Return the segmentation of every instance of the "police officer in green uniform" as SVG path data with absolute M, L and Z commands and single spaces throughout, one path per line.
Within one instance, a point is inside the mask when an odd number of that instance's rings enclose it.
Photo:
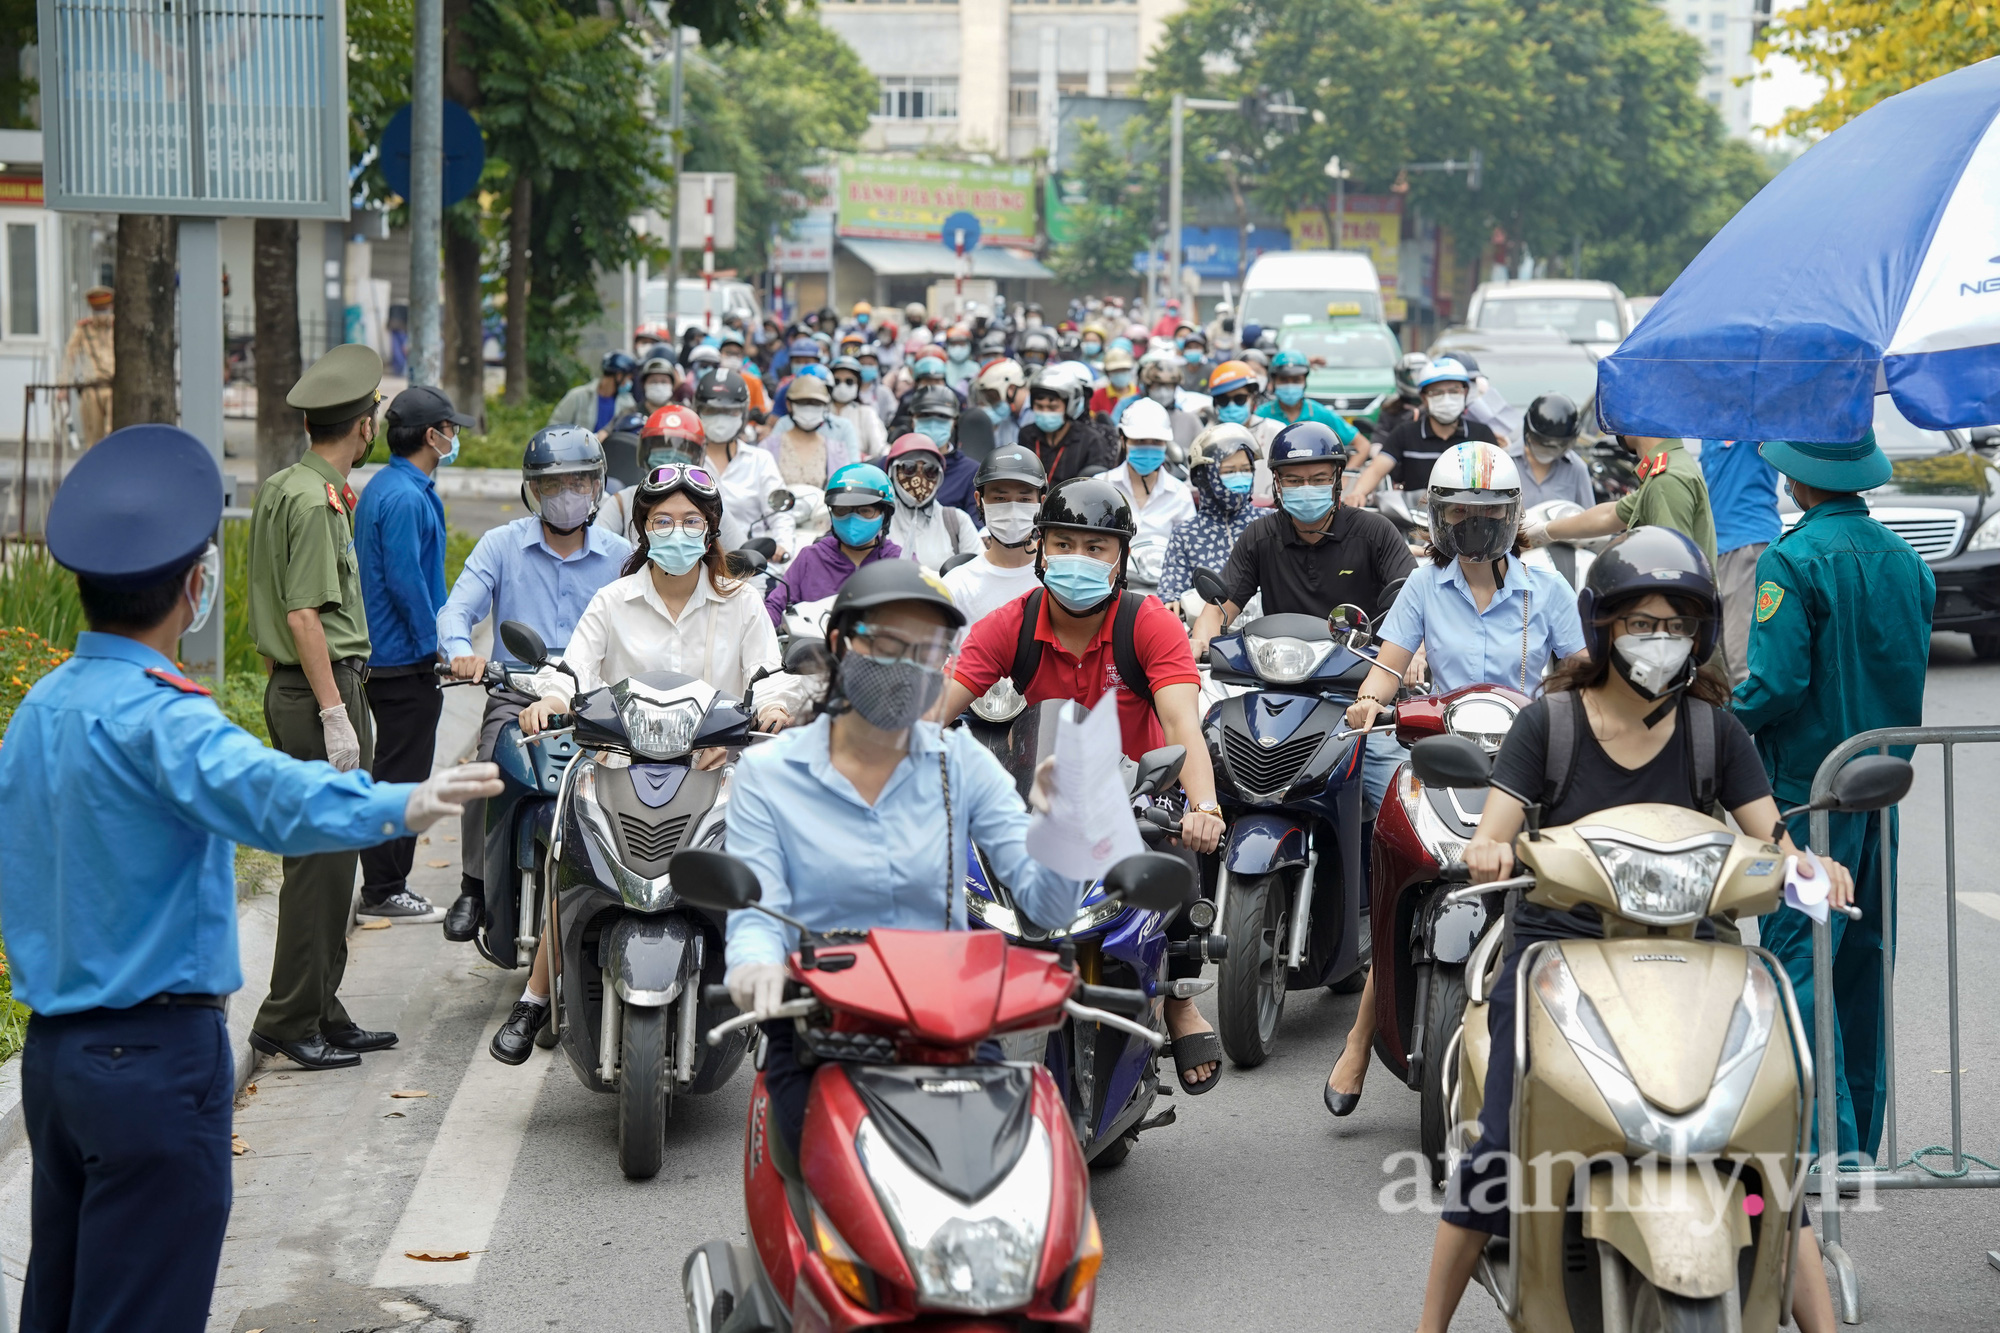
M 370 646 L 353 536 L 353 495 L 346 478 L 373 449 L 382 365 L 379 355 L 366 345 L 346 344 L 331 349 L 304 374 L 286 398 L 303 415 L 310 447 L 300 461 L 260 485 L 251 528 L 249 589 L 251 633 L 270 668 L 263 709 L 273 746 L 298 759 L 324 759 L 343 772 L 371 764 L 372 724 L 363 689 Z M 359 853 L 345 850 L 285 859 L 270 992 L 253 1025 L 251 1044 L 266 1054 L 283 1054 L 307 1069 L 357 1066 L 362 1052 L 394 1046 L 395 1033 L 362 1030 L 350 1019 L 336 995 L 346 962 L 346 933 Z
M 1759 451 L 1785 478 L 1788 491 L 1803 511 L 1795 527 L 1770 544 L 1757 561 L 1755 610 L 1748 648 L 1749 676 L 1734 692 L 1734 711 L 1757 743 L 1781 808 L 1804 804 L 1821 761 L 1846 739 L 1869 729 L 1921 725 L 1935 588 L 1932 572 L 1910 545 L 1873 518 L 1859 493 L 1888 482 L 1893 468 L 1871 434 L 1851 444 L 1766 441 Z M 1887 1081 L 1882 981 L 1885 912 L 1893 908 L 1893 883 L 1884 883 L 1879 816 L 1832 814 L 1830 855 L 1852 871 L 1860 920 L 1831 915 L 1840 1153 L 1876 1152 L 1882 1133 Z M 1761 940 L 1787 967 L 1810 1035 L 1815 1035 L 1811 919 L 1783 906 L 1760 922 Z M 1804 814 L 1792 821 L 1791 834 L 1803 846 L 1809 828 Z M 1890 859 L 1893 866 L 1897 823 L 1890 811 Z

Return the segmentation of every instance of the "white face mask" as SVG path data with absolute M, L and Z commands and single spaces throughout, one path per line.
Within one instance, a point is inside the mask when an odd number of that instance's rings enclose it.
M 843 381 L 835 384 L 831 390 L 834 401 L 841 403 L 846 403 L 854 401 L 858 393 L 858 385 Z
M 710 441 L 725 444 L 735 439 L 743 427 L 745 419 L 740 415 L 729 413 L 704 413 L 701 417 L 705 438 Z
M 1040 506 L 1033 502 L 989 503 L 983 509 L 987 522 L 988 533 L 998 542 L 1010 546 L 1020 545 L 1032 536 L 1035 522 Z
M 1428 412 L 1432 419 L 1440 424 L 1449 426 L 1457 422 L 1462 414 L 1466 404 L 1466 395 L 1462 390 L 1428 395 L 1425 399 Z
M 742 356 L 734 354 L 724 354 L 721 359 L 721 364 L 724 369 L 731 370 L 740 370 L 743 362 Z
M 1147 391 L 1147 396 L 1153 400 L 1163 405 L 1172 406 L 1176 400 L 1177 394 L 1177 388 L 1169 383 L 1150 386 Z
M 1615 638 L 1614 648 L 1623 669 L 1619 672 L 1639 693 L 1648 698 L 1658 698 L 1678 680 L 1692 652 L 1693 639 L 1665 633 L 1643 636 L 1627 634 Z
M 796 404 L 791 413 L 794 425 L 805 431 L 816 431 L 826 418 L 826 408 L 819 404 Z
M 1524 442 L 1528 453 L 1534 460 L 1546 466 L 1555 463 L 1568 451 L 1566 444 L 1546 444 L 1531 438 Z
M 672 386 L 665 383 L 649 383 L 645 386 L 644 393 L 645 400 L 648 406 L 655 407 L 664 406 L 672 397 Z

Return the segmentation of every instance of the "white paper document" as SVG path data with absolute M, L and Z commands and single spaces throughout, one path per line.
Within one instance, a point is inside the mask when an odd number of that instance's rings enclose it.
M 1829 919 L 1829 903 L 1830 879 L 1822 863 L 1814 853 L 1807 851 L 1804 856 L 1813 873 L 1811 878 L 1801 878 L 1798 872 L 1800 857 L 1787 857 L 1784 899 L 1787 905 L 1806 914 L 1816 922 L 1823 923 Z
M 1035 860 L 1062 875 L 1079 880 L 1095 880 L 1117 861 L 1146 850 L 1134 821 L 1120 766 L 1122 750 L 1115 691 L 1110 691 L 1080 723 L 1066 715 L 1059 721 L 1055 743 L 1054 795 L 1049 813 L 1034 813 L 1025 838 L 1026 850 Z

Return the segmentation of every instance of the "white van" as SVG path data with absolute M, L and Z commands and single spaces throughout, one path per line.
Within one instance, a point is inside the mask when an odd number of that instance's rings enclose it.
M 746 330 L 761 319 L 755 291 L 749 284 L 735 280 L 716 279 L 711 291 L 705 292 L 702 278 L 681 277 L 679 284 L 678 332 L 705 326 L 704 305 L 705 299 L 713 309 L 715 326 L 719 327 L 726 316 L 735 315 Z M 667 280 L 660 277 L 647 280 L 642 297 L 639 323 L 665 323 L 667 316 Z
M 1315 251 L 1269 252 L 1254 260 L 1245 278 L 1243 294 L 1237 310 L 1238 327 L 1255 323 L 1275 332 L 1292 325 L 1323 324 L 1331 319 L 1360 317 L 1379 322 L 1384 318 L 1379 277 L 1370 256 L 1362 251 Z

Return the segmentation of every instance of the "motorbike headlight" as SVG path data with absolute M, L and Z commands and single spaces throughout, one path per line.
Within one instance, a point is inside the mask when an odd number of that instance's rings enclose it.
M 1648 925 L 1676 925 L 1699 919 L 1706 912 L 1718 876 L 1732 844 L 1729 839 L 1703 840 L 1666 847 L 1646 847 L 1619 840 L 1590 837 L 1588 831 L 1580 830 L 1612 883 L 1621 915 Z
M 1016 936 L 1021 933 L 1019 917 L 1013 910 L 975 892 L 968 886 L 965 890 L 968 916 L 990 928 L 1010 936 Z
M 970 707 L 974 714 L 985 721 L 998 724 L 1011 721 L 1026 709 L 1026 700 L 1015 687 L 1010 677 L 1002 675 L 986 693 L 972 700 Z
M 1497 754 L 1515 718 L 1517 710 L 1507 701 L 1494 695 L 1474 695 L 1459 700 L 1448 708 L 1443 719 L 1447 732 L 1474 740 L 1489 756 Z
M 916 1283 L 916 1303 L 920 1308 L 982 1313 L 1021 1308 L 1032 1302 L 1051 1202 L 1053 1166 L 1050 1140 L 1039 1120 L 1033 1124 L 1022 1154 L 1008 1174 L 983 1197 L 969 1203 L 942 1191 L 907 1164 L 870 1119 L 864 1119 L 854 1137 L 857 1153 L 902 1244 Z
M 1965 549 L 1969 552 L 2000 548 L 2000 512 L 1984 520 L 1974 532 Z
M 1164 542 L 1140 542 L 1134 544 L 1129 553 L 1128 564 L 1128 579 L 1132 582 L 1157 586 L 1163 564 L 1164 554 Z
M 619 707 L 619 715 L 633 750 L 650 759 L 671 759 L 686 753 L 706 711 L 702 704 L 692 699 L 683 699 L 667 703 L 656 702 L 634 693 L 627 695 Z
M 1448 826 L 1432 807 L 1420 784 L 1406 763 L 1399 771 L 1399 796 L 1418 836 L 1439 866 L 1461 860 L 1467 840 Z
M 1334 645 L 1331 640 L 1311 642 L 1287 636 L 1269 637 L 1246 635 L 1244 641 L 1256 674 L 1262 679 L 1275 684 L 1293 684 L 1309 679 L 1330 654 Z

